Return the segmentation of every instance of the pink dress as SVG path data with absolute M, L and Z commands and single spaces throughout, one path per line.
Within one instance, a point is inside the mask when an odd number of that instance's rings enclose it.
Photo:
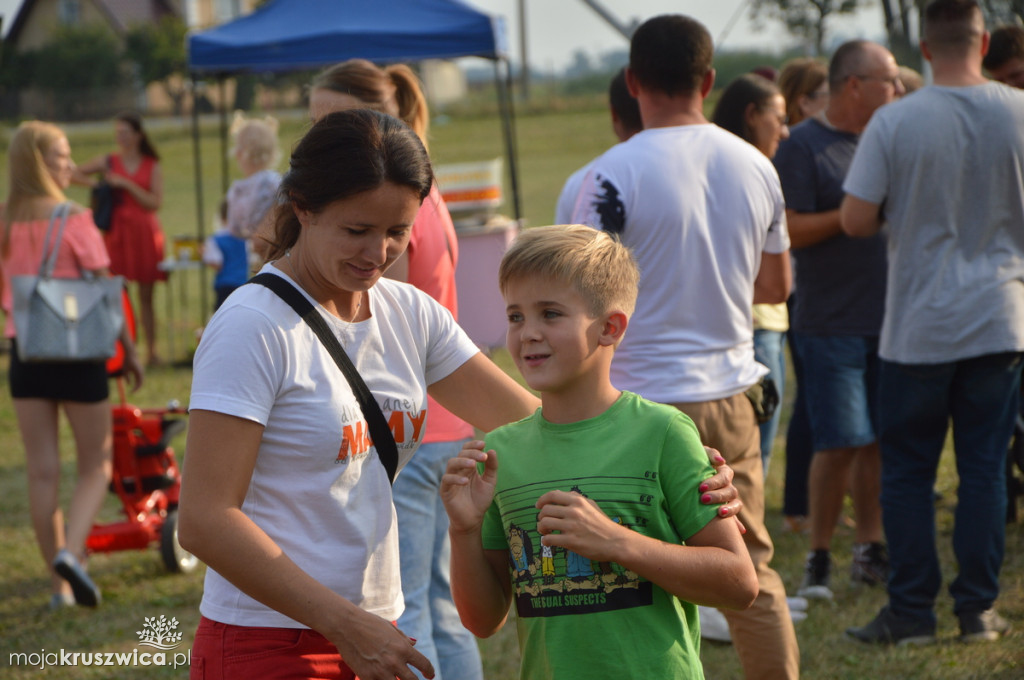
M 120 190 L 115 205 L 110 229 L 105 236 L 105 243 L 110 256 L 112 274 L 124 276 L 129 281 L 148 283 L 166 280 L 167 274 L 159 270 L 157 265 L 164 259 L 164 235 L 155 213 L 144 209 L 128 191 Z M 153 168 L 157 160 L 144 156 L 134 174 L 127 171 L 119 155 L 110 154 L 110 169 L 112 173 L 127 177 L 147 191 L 151 190 Z
M 450 311 L 457 321 L 458 315 L 455 273 L 458 257 L 458 247 L 456 233 L 448 210 L 435 184 L 423 202 L 413 225 L 408 251 L 408 282 L 433 297 Z M 458 418 L 428 395 L 429 419 L 423 443 L 455 441 L 473 436 L 474 432 L 472 426 Z

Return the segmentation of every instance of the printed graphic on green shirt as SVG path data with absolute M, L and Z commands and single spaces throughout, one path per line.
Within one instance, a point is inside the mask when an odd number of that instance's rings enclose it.
M 595 561 L 563 548 L 542 545 L 536 526 L 536 499 L 549 490 L 560 486 L 549 481 L 502 491 L 499 502 L 511 520 L 507 532 L 512 580 L 518 614 L 522 617 L 544 617 L 618 610 L 651 605 L 653 600 L 652 584 L 617 563 Z M 646 479 L 597 477 L 574 480 L 569 490 L 594 500 L 615 522 L 633 529 L 646 525 L 654 495 L 657 472 L 647 472 Z

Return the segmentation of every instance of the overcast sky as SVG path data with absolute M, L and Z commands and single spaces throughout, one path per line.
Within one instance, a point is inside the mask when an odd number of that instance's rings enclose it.
M 626 48 L 628 42 L 581 0 L 524 0 L 527 18 L 528 57 L 531 64 L 543 70 L 560 70 L 570 63 L 575 52 L 581 49 L 594 56 L 609 50 Z M 643 20 L 663 13 L 685 13 L 696 18 L 706 25 L 715 41 L 725 49 L 759 47 L 774 50 L 791 46 L 794 41 L 779 24 L 769 24 L 764 31 L 755 32 L 745 9 L 748 0 L 598 0 L 600 4 L 623 23 L 628 24 L 634 19 Z M 883 34 L 883 22 L 880 4 L 876 2 L 852 17 L 833 20 L 830 27 L 833 37 L 879 39 Z M 510 53 L 515 61 L 520 61 L 518 7 L 520 0 L 463 0 L 469 4 L 485 12 L 504 16 L 508 32 Z M 0 12 L 3 16 L 4 32 L 8 29 L 22 0 L 0 0 Z M 726 31 L 739 10 L 739 19 L 731 29 Z
M 545 70 L 551 68 L 559 70 L 570 62 L 575 51 L 582 49 L 594 55 L 610 50 L 627 48 L 627 41 L 582 0 L 525 0 L 527 31 L 527 50 L 530 63 Z M 779 22 L 769 23 L 763 31 L 756 32 L 748 17 L 747 0 L 597 0 L 622 23 L 629 24 L 634 19 L 641 21 L 664 13 L 683 13 L 698 19 L 707 27 L 718 48 L 729 49 L 757 47 L 775 51 L 792 46 L 795 42 Z M 876 2 L 852 17 L 832 20 L 830 27 L 833 37 L 879 39 L 884 35 L 881 5 Z M 518 8 L 520 0 L 463 0 L 486 13 L 504 15 L 509 33 L 510 51 L 516 62 L 520 57 Z M 738 11 L 738 21 L 727 31 Z

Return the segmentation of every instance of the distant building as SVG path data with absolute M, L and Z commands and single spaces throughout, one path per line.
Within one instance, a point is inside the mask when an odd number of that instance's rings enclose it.
M 51 42 L 55 27 L 97 25 L 107 28 L 121 43 L 132 27 L 144 23 L 155 23 L 167 16 L 180 17 L 190 29 L 202 29 L 225 22 L 252 11 L 256 0 L 24 0 L 10 22 L 5 39 L 16 54 L 40 48 Z M 151 113 L 166 113 L 172 109 L 172 102 L 161 85 L 144 86 L 127 79 L 123 85 L 109 92 L 93 93 L 82 101 L 78 113 L 83 117 L 103 117 L 123 108 L 136 108 Z M 5 102 L 8 110 L 13 105 L 16 110 L 6 114 L 38 116 L 44 118 L 55 118 L 55 107 L 50 94 L 36 87 L 19 92 L 18 102 Z

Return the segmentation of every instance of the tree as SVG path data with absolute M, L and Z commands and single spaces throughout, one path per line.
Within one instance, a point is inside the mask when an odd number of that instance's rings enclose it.
M 185 84 L 185 76 L 187 69 L 187 59 L 185 49 L 185 39 L 187 28 L 181 18 L 166 16 L 158 22 L 138 24 L 132 27 L 125 36 L 124 57 L 134 65 L 143 84 L 160 83 L 172 101 L 175 115 L 181 113 L 183 99 L 187 91 Z
M 865 0 L 751 0 L 751 19 L 758 25 L 763 25 L 765 18 L 783 22 L 791 34 L 800 38 L 813 46 L 815 56 L 824 54 L 825 38 L 827 34 L 827 21 L 831 15 L 851 14 L 865 4 Z
M 889 41 L 889 45 L 898 63 L 907 65 L 920 70 L 922 59 L 918 46 L 916 37 L 911 34 L 911 16 L 915 13 L 919 14 L 924 5 L 923 0 L 881 0 L 886 31 Z
M 578 49 L 573 52 L 572 59 L 572 63 L 566 68 L 565 75 L 568 78 L 573 78 L 585 76 L 594 72 L 594 66 L 590 56 L 587 52 L 581 49 Z
M 928 0 L 881 0 L 886 29 L 891 49 L 899 63 L 919 68 L 921 64 L 921 57 L 917 43 L 920 36 L 911 35 L 911 17 L 922 13 Z M 990 27 L 1006 24 L 1019 23 L 1024 19 L 1024 0 L 981 0 L 981 5 Z
M 5 63 L 5 71 L 12 76 L 10 81 L 3 84 L 13 89 L 33 88 L 52 94 L 54 110 L 49 115 L 64 119 L 76 117 L 88 101 L 117 86 L 124 78 L 117 41 L 111 33 L 100 26 L 63 26 L 55 28 L 51 42 L 39 48 L 15 55 Z
M 1024 18 L 1024 0 L 983 0 L 982 3 L 986 14 L 993 26 L 1016 23 L 1020 23 Z

